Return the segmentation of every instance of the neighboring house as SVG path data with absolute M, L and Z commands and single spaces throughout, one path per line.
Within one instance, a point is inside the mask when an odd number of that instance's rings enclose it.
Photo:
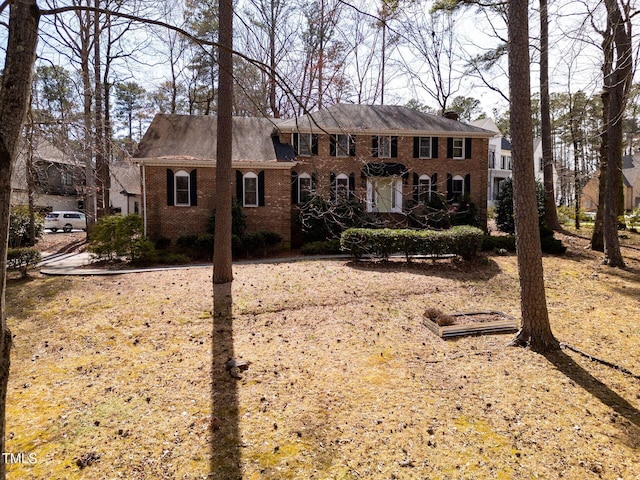
M 494 206 L 495 202 L 500 190 L 501 183 L 506 179 L 512 177 L 512 147 L 510 141 L 504 137 L 493 120 L 489 118 L 485 118 L 474 121 L 470 124 L 493 132 L 494 136 L 489 141 L 488 174 L 488 207 Z M 541 183 L 544 181 L 544 168 L 541 138 L 534 138 L 533 144 L 534 164 L 535 180 Z M 554 185 L 556 192 L 559 192 L 558 177 L 554 165 Z M 558 193 L 556 193 L 556 198 L 558 198 Z
M 623 182 L 624 210 L 628 211 L 640 207 L 640 152 L 633 155 L 627 155 L 623 157 L 623 170 L 622 168 Z M 584 187 L 582 192 L 581 201 L 582 206 L 585 211 L 595 211 L 598 207 L 599 177 L 599 169 L 587 183 Z
M 139 214 L 141 211 L 141 200 L 142 202 L 141 188 L 140 169 L 138 165 L 134 164 L 130 158 L 127 158 L 122 161 L 117 161 L 110 166 L 110 200 L 112 213 L 121 213 L 122 215 L 133 214 Z
M 508 139 L 504 137 L 493 120 L 489 118 L 485 118 L 474 121 L 470 124 L 495 133 L 489 140 L 489 145 L 487 193 L 488 205 L 490 207 L 494 206 L 496 200 L 500 190 L 501 183 L 512 175 L 512 168 L 511 145 Z
M 298 207 L 317 194 L 330 201 L 351 198 L 365 203 L 368 212 L 402 218 L 409 208 L 440 193 L 454 207 L 466 194 L 478 206 L 481 223 L 486 225 L 488 140 L 493 133 L 451 119 L 423 113 L 403 107 L 393 106 L 336 105 L 295 119 L 234 118 L 232 167 L 234 196 L 244 207 L 249 231 L 270 230 L 279 233 L 287 244 L 296 238 Z M 215 185 L 216 118 L 157 114 L 134 155 L 141 167 L 144 220 L 149 238 L 167 237 L 174 240 L 183 235 L 204 232 L 214 203 Z
M 84 182 L 84 169 L 72 158 L 45 140 L 32 141 L 31 149 L 25 142 L 22 147 L 12 173 L 12 205 L 28 205 L 27 161 L 29 155 L 32 155 L 34 190 L 34 204 L 37 209 L 45 211 L 60 210 L 77 210 L 82 207 L 82 190 Z

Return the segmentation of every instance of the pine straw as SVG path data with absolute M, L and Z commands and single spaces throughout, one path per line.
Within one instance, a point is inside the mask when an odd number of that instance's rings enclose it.
M 489 335 L 442 341 L 421 325 L 426 306 L 447 312 L 497 310 L 519 318 L 517 270 L 514 256 L 498 256 L 486 264 L 360 265 L 334 261 L 235 266 L 233 345 L 217 355 L 215 383 L 236 386 L 237 396 L 214 393 L 215 415 L 212 419 L 211 365 L 212 361 L 211 272 L 205 268 L 101 278 L 41 278 L 9 284 L 9 323 L 14 335 L 7 415 L 7 453 L 35 452 L 37 464 L 8 465 L 9 478 L 42 479 L 165 479 L 232 478 L 236 463 L 244 479 L 407 479 L 640 478 L 640 384 L 637 379 L 569 350 L 545 357 L 525 349 L 506 347 L 511 335 Z M 569 256 L 544 258 L 550 319 L 557 339 L 637 374 L 640 367 L 640 251 L 626 248 L 627 272 L 601 266 L 599 256 L 583 249 L 587 242 L 573 236 Z M 252 362 L 239 381 L 230 378 L 221 363 L 227 355 Z

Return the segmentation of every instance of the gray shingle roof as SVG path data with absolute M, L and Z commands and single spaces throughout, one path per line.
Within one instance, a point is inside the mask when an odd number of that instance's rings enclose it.
M 624 184 L 628 187 L 632 187 L 635 185 L 636 181 L 640 175 L 640 156 L 636 155 L 627 155 L 623 157 L 623 169 L 622 171 Z
M 207 160 L 214 160 L 216 156 L 217 137 L 217 116 L 199 116 L 156 114 L 133 157 L 138 159 L 153 158 L 173 158 Z M 293 150 L 289 151 L 271 137 L 275 131 L 273 121 L 266 118 L 234 117 L 233 121 L 232 162 L 273 162 L 293 159 Z
M 283 121 L 278 124 L 279 129 L 284 132 L 300 131 L 304 132 L 353 133 L 388 134 L 421 135 L 436 135 L 457 134 L 467 136 L 492 137 L 496 133 L 457 121 L 407 108 L 402 106 L 380 105 L 361 105 L 339 104 L 300 117 Z

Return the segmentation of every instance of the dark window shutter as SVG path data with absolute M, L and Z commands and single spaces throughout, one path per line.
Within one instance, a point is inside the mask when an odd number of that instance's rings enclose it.
M 292 204 L 298 204 L 299 202 L 298 173 L 292 170 L 291 175 L 291 198 Z
M 437 173 L 434 173 L 431 177 L 431 190 L 432 192 L 436 192 L 437 190 Z
M 435 159 L 438 158 L 438 137 L 432 137 L 432 150 L 431 157 Z
M 336 152 L 337 148 L 336 149 L 337 140 L 335 135 L 330 135 L 330 156 L 336 156 Z
M 376 135 L 372 136 L 372 142 L 371 153 L 372 157 L 378 157 L 378 136 L 374 136 Z
M 299 144 L 299 134 L 297 133 L 293 133 L 293 148 L 297 156 L 298 152 Z
M 416 204 L 419 202 L 419 176 L 417 173 L 413 173 L 413 199 Z M 416 138 L 418 137 L 413 137 Z M 415 146 L 415 141 L 414 144 Z
M 472 155 L 472 138 L 466 138 L 465 141 L 465 159 L 471 159 Z
M 470 184 L 471 176 L 472 175 L 468 174 L 465 176 L 464 189 L 464 193 L 467 195 L 471 194 L 470 193 Z
M 190 205 L 193 206 L 197 206 L 197 169 L 193 169 L 190 173 Z
M 355 135 L 349 135 L 349 156 L 355 156 L 356 154 L 356 139 Z
M 453 178 L 451 174 L 447 172 L 447 201 L 451 201 L 454 199 L 453 188 Z
M 311 153 L 314 155 L 318 155 L 318 135 L 313 133 L 312 138 Z
M 175 204 L 174 196 L 175 192 L 174 174 L 171 169 L 167 169 L 167 206 L 174 206 Z
M 243 196 L 244 187 L 243 182 L 243 175 L 241 171 L 237 170 L 236 171 L 236 199 L 240 205 L 243 205 L 244 201 Z
M 258 205 L 261 206 L 265 206 L 265 173 L 264 171 L 260 171 L 258 175 Z
M 396 136 L 392 136 L 391 139 L 391 157 L 395 159 L 398 155 L 398 137 Z
M 419 158 L 419 153 L 420 137 L 413 137 L 413 158 Z
M 452 137 L 448 137 L 447 140 L 447 158 L 449 159 L 453 158 L 453 139 Z
M 311 176 L 311 188 L 312 192 L 315 192 L 317 187 L 317 177 L 315 173 L 314 172 Z
M 355 196 L 355 173 L 351 173 L 349 176 L 349 197 L 354 198 Z
M 336 177 L 335 173 L 331 172 L 330 173 L 330 201 L 333 202 L 336 200 Z

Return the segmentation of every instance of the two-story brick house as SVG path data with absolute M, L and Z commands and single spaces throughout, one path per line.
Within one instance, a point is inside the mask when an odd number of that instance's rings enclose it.
M 317 194 L 331 201 L 351 197 L 364 202 L 368 212 L 403 216 L 413 204 L 429 201 L 430 195 L 441 194 L 451 205 L 467 194 L 477 206 L 482 224 L 486 224 L 488 140 L 494 133 L 453 120 L 396 106 L 336 105 L 323 110 L 290 120 L 234 118 L 233 147 L 234 188 L 236 199 L 244 206 L 249 231 L 270 230 L 279 233 L 289 244 L 297 227 L 295 218 L 298 207 Z M 174 239 L 181 235 L 204 232 L 214 202 L 216 117 L 193 117 L 173 115 L 157 115 L 142 141 L 135 156 L 141 165 L 144 221 L 149 238 L 166 237 Z

